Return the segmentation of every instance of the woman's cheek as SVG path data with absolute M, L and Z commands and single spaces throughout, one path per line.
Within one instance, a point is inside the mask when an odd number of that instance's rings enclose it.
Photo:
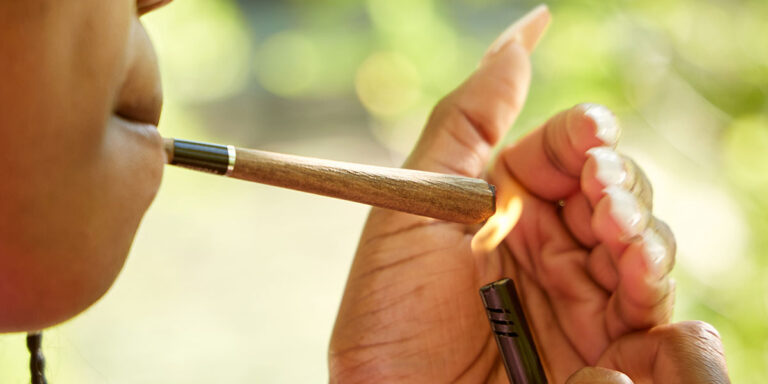
M 83 278 L 90 290 L 78 303 L 72 303 L 75 313 L 86 308 L 98 299 L 110 288 L 123 266 L 141 220 L 157 194 L 161 182 L 165 161 L 162 138 L 157 129 L 162 103 L 162 94 L 156 58 L 150 41 L 139 21 L 135 18 L 130 40 L 129 55 L 130 59 L 124 82 L 120 90 L 113 116 L 108 121 L 99 164 L 96 171 L 98 185 L 94 185 L 95 194 L 92 198 L 101 206 L 93 213 L 92 230 L 102 236 L 93 237 L 89 252 L 93 267 L 82 265 Z
M 104 116 L 97 108 L 73 108 L 61 112 L 77 120 L 56 130 L 69 139 L 38 148 L 45 151 L 45 158 L 54 157 L 59 161 L 35 167 L 15 188 L 19 197 L 4 219 L 17 223 L 0 234 L 0 238 L 13 240 L 0 243 L 0 270 L 0 304 L 9 311 L 0 314 L 0 332 L 42 329 L 69 319 L 85 310 L 107 292 L 122 269 L 141 219 L 153 200 L 160 185 L 165 159 L 161 137 L 155 126 L 160 116 L 162 96 L 156 60 L 151 44 L 138 19 L 134 15 L 124 53 L 126 60 L 117 71 L 111 106 L 107 120 L 97 124 L 98 116 Z M 93 100 L 105 100 L 104 96 L 93 96 Z M 75 116 L 72 111 L 84 111 Z

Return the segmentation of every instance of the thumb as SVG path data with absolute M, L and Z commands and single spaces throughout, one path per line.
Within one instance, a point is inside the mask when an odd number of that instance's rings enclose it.
M 630 379 L 624 374 L 620 372 L 600 367 L 584 367 L 576 372 L 567 379 L 566 384 L 633 384 L 632 380 Z
M 483 170 L 493 147 L 504 134 L 518 115 L 527 96 L 531 75 L 529 56 L 550 21 L 550 14 L 546 6 L 540 5 L 508 28 L 490 47 L 477 70 L 458 88 L 441 101 L 435 108 L 417 145 L 405 164 L 407 168 L 477 177 Z
M 606 350 L 598 362 L 599 365 L 621 370 L 639 382 L 662 382 L 666 384 L 699 383 L 726 384 L 730 382 L 722 345 L 719 334 L 715 328 L 706 323 L 698 321 L 687 321 L 656 326 L 648 331 L 629 334 L 618 339 Z

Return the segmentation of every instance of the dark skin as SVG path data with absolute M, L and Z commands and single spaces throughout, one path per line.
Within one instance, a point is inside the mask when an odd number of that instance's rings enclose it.
M 0 332 L 23 331 L 41 329 L 69 319 L 96 301 L 111 285 L 123 265 L 137 227 L 159 186 L 164 162 L 161 139 L 155 127 L 159 118 L 162 97 L 155 56 L 150 42 L 139 20 L 140 15 L 163 4 L 149 1 L 123 0 L 109 1 L 91 0 L 69 1 L 31 0 L 27 1 L 5 1 L 0 4 L 0 39 L 3 52 L 0 61 L 3 85 L 0 89 L 0 149 L 4 164 L 0 169 L 0 291 Z
M 348 280 L 330 346 L 329 363 L 332 382 L 347 383 L 368 382 L 508 382 L 478 294 L 478 287 L 507 276 L 515 281 L 551 383 L 563 383 L 578 370 L 598 365 L 623 371 L 638 382 L 683 382 L 692 377 L 726 377 L 724 364 L 696 365 L 658 348 L 659 335 L 675 336 L 679 326 L 661 325 L 669 322 L 673 301 L 673 287 L 668 276 L 674 260 L 674 239 L 665 225 L 651 215 L 651 186 L 636 164 L 612 151 L 619 131 L 608 111 L 596 105 L 579 105 L 558 114 L 515 144 L 502 149 L 487 177 L 497 188 L 500 206 L 512 196 L 521 196 L 523 209 L 517 225 L 497 247 L 474 253 L 469 245 L 478 228 L 374 208 L 366 224 Z M 435 108 L 416 147 L 406 163 L 407 168 L 482 177 L 492 149 L 517 116 L 524 103 L 530 79 L 529 54 L 539 32 L 536 23 L 538 15 L 509 35 L 517 36 L 498 49 L 495 44 L 474 74 Z M 693 348 L 702 339 L 677 338 L 663 345 L 721 362 L 721 348 Z M 621 164 L 622 177 L 606 177 L 598 165 Z M 638 349 L 628 354 L 630 344 Z M 679 376 L 677 381 L 662 379 Z M 589 150 L 601 146 L 598 153 Z
M 695 378 L 727 377 L 717 335 L 701 323 L 667 325 L 672 304 L 668 275 L 675 244 L 666 227 L 650 215 L 650 185 L 632 161 L 622 163 L 630 175 L 618 185 L 638 203 L 640 221 L 628 223 L 615 218 L 615 196 L 606 193 L 596 158 L 586 153 L 590 147 L 615 145 L 592 114 L 599 107 L 582 105 L 563 112 L 513 146 L 502 151 L 488 179 L 498 186 L 502 200 L 513 194 L 523 199 L 523 214 L 518 225 L 499 246 L 473 255 L 469 247 L 475 228 L 378 209 L 372 210 L 351 273 L 332 339 L 329 361 L 332 382 L 381 381 L 443 382 L 452 380 L 473 382 L 506 380 L 477 295 L 477 287 L 506 275 L 517 281 L 552 382 L 581 380 L 590 375 L 608 380 L 624 380 L 612 371 L 591 371 L 595 364 L 624 372 L 638 382 L 660 382 L 660 377 Z M 35 331 L 68 320 L 96 301 L 112 284 L 124 262 L 136 230 L 159 185 L 165 158 L 157 129 L 162 97 L 154 52 L 138 17 L 169 2 L 152 0 L 78 1 L 29 0 L 0 2 L 0 69 L 4 82 L 0 90 L 0 181 L 0 332 Z M 546 12 L 541 10 L 494 46 L 476 73 L 437 107 L 406 167 L 480 177 L 493 147 L 522 108 L 530 79 L 528 56 L 544 27 L 534 25 Z M 649 262 L 649 239 L 654 239 L 661 256 Z M 690 364 L 692 360 L 709 362 L 710 372 Z M 565 200 L 565 207 L 559 210 L 556 201 Z

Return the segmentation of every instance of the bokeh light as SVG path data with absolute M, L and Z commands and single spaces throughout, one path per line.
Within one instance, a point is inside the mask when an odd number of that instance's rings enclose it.
M 655 184 L 655 213 L 670 225 L 678 239 L 676 320 L 699 319 L 715 324 L 723 338 L 733 383 L 768 383 L 768 117 L 768 2 L 763 0 L 595 1 L 548 1 L 554 21 L 532 57 L 533 78 L 527 105 L 505 140 L 511 143 L 558 111 L 581 102 L 598 102 L 613 108 L 625 129 L 619 150 L 635 158 Z M 159 195 L 142 224 L 127 265 L 112 290 L 88 312 L 44 334 L 51 383 L 261 382 L 270 383 L 326 381 L 328 341 L 367 206 L 168 168 Z M 143 20 L 157 48 L 166 97 L 160 129 L 165 136 L 219 142 L 289 153 L 388 166 L 399 166 L 418 136 L 432 106 L 474 70 L 487 45 L 513 21 L 537 4 L 529 1 L 477 0 L 178 0 Z M 28 382 L 23 334 L 0 336 L 0 383 Z
M 360 67 L 357 73 L 355 83 L 358 96 L 363 105 L 373 114 L 383 117 L 392 117 L 403 113 L 415 104 L 421 95 L 421 81 L 417 69 L 406 57 L 395 52 L 378 52 L 371 55 Z
M 296 31 L 285 31 L 270 37 L 262 44 L 256 56 L 256 71 L 260 84 L 266 89 L 274 94 L 287 97 L 301 95 L 312 87 L 318 76 L 318 62 L 320 58 L 320 51 L 308 37 Z
M 725 162 L 727 172 L 736 184 L 750 192 L 759 192 L 768 190 L 768 141 L 768 119 L 764 116 L 747 116 L 733 122 L 727 129 L 723 138 Z
M 200 0 L 185 0 L 173 5 L 173 12 L 157 12 L 146 16 L 147 21 L 146 25 L 158 52 L 162 52 L 159 58 L 166 97 L 179 101 L 190 102 L 205 102 L 233 95 L 244 88 L 247 84 L 250 67 L 250 56 L 251 46 L 247 29 L 235 3 L 231 0 L 212 1 Z

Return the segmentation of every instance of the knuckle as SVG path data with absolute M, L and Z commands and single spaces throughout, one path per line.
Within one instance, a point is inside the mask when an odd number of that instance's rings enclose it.
M 451 113 L 455 111 L 456 107 L 453 94 L 448 94 L 438 101 L 438 102 L 433 108 L 429 116 L 425 127 L 425 131 L 432 131 L 438 127 L 443 126 L 445 122 L 451 115 Z
M 563 149 L 569 148 L 571 141 L 568 133 L 570 124 L 572 124 L 570 116 L 571 110 L 562 111 L 551 118 L 544 124 L 543 129 L 544 154 L 553 166 L 561 172 L 575 177 L 579 175 L 582 170 L 580 166 L 576 166 L 573 161 L 568 161 L 568 155 L 573 156 L 573 153 L 568 153 Z M 569 168 L 567 164 L 573 164 Z
M 676 336 L 676 345 L 681 353 L 686 354 L 692 357 L 697 356 L 707 360 L 720 363 L 724 361 L 724 351 L 720 335 L 714 326 L 706 322 L 698 320 L 688 321 L 672 325 L 677 328 L 674 335 Z M 718 364 L 710 364 L 714 366 Z
M 703 338 L 711 340 L 715 340 L 719 343 L 720 339 L 720 335 L 716 328 L 710 324 L 706 322 L 698 320 L 690 321 L 689 326 L 691 328 L 691 332 L 696 334 Z
M 448 114 L 455 106 L 453 98 L 453 92 L 441 98 L 432 110 L 430 116 L 430 120 L 437 120 L 442 118 Z
M 665 327 L 665 333 L 661 335 L 661 353 L 667 356 L 675 366 L 679 376 L 689 382 L 730 383 L 729 382 L 724 352 L 719 334 L 713 326 L 703 321 L 686 321 Z
M 719 350 L 721 347 L 721 341 L 719 332 L 713 326 L 706 322 L 698 320 L 684 321 L 679 323 L 673 324 L 665 329 L 665 339 L 669 340 L 677 345 L 693 346 L 700 348 L 704 346 L 709 347 L 714 347 Z

